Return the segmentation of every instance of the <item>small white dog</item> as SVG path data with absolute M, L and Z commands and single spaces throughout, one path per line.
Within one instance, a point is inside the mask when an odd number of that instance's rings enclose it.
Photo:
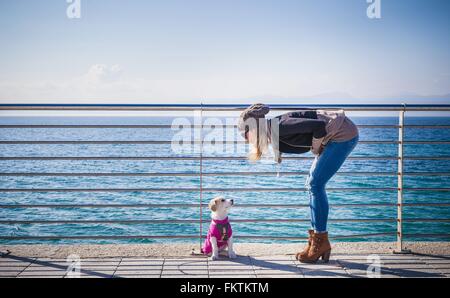
M 228 247 L 228 258 L 236 258 L 236 255 L 233 249 L 233 242 L 231 225 L 228 219 L 228 211 L 234 204 L 234 199 L 226 199 L 222 197 L 216 197 L 209 202 L 209 209 L 212 211 L 211 216 L 212 220 L 208 232 L 207 237 L 202 248 L 202 253 L 207 255 L 211 254 L 210 260 L 217 260 L 219 257 L 219 252 Z

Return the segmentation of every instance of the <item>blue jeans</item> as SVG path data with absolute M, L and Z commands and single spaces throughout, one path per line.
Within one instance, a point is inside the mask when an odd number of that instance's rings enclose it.
M 315 158 L 312 165 L 305 185 L 310 195 L 311 227 L 317 232 L 326 232 L 329 209 L 327 194 L 325 190 L 326 184 L 339 169 L 357 144 L 360 136 L 356 136 L 356 137 L 348 141 L 341 142 L 331 141 L 327 144 L 320 155 Z

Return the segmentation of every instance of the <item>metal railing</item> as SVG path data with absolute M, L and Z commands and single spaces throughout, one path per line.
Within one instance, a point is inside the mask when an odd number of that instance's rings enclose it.
M 203 220 L 202 209 L 208 205 L 203 201 L 203 192 L 283 192 L 306 191 L 306 188 L 204 188 L 202 179 L 206 176 L 271 176 L 277 174 L 286 176 L 307 175 L 307 172 L 203 172 L 203 161 L 246 160 L 245 156 L 203 156 L 203 141 L 193 141 L 189 143 L 200 145 L 200 156 L 0 156 L 0 161 L 15 160 L 19 161 L 36 160 L 42 161 L 75 160 L 184 160 L 199 161 L 199 173 L 180 172 L 164 173 L 117 173 L 93 172 L 71 173 L 48 172 L 44 173 L 16 172 L 1 172 L 0 176 L 22 176 L 35 177 L 44 176 L 63 177 L 67 176 L 132 177 L 173 176 L 200 177 L 199 186 L 194 188 L 175 187 L 171 188 L 0 188 L 0 193 L 11 192 L 149 192 L 199 192 L 199 204 L 0 204 L 0 209 L 25 208 L 194 208 L 199 208 L 199 219 L 168 220 L 24 220 L 0 219 L 0 224 L 10 225 L 23 224 L 154 224 L 177 223 L 199 223 L 200 231 L 199 235 L 94 235 L 38 236 L 10 236 L 0 235 L 0 239 L 7 240 L 101 239 L 152 239 L 161 238 L 200 239 L 204 237 L 202 228 Z M 403 181 L 404 176 L 450 176 L 450 172 L 407 172 L 403 170 L 405 160 L 450 160 L 450 156 L 404 156 L 403 145 L 408 144 L 450 144 L 450 140 L 428 141 L 417 140 L 405 141 L 404 128 L 430 129 L 450 129 L 450 125 L 404 125 L 405 111 L 450 111 L 450 105 L 330 105 L 278 105 L 270 105 L 271 110 L 284 111 L 306 108 L 333 109 L 342 108 L 348 111 L 397 111 L 399 115 L 399 125 L 358 125 L 359 128 L 381 128 L 398 129 L 398 140 L 363 140 L 359 144 L 394 144 L 398 146 L 398 156 L 349 156 L 349 160 L 397 160 L 399 170 L 387 172 L 338 172 L 337 175 L 386 176 L 397 176 L 397 187 L 388 187 L 326 188 L 331 191 L 391 191 L 397 193 L 397 203 L 371 203 L 333 204 L 336 208 L 397 207 L 397 218 L 331 218 L 329 222 L 397 222 L 397 232 L 348 235 L 339 235 L 332 237 L 336 239 L 397 235 L 397 252 L 404 252 L 403 241 L 403 222 L 450 222 L 450 218 L 403 218 L 403 207 L 427 206 L 440 207 L 449 207 L 450 203 L 403 203 L 404 191 L 433 192 L 449 192 L 450 188 L 404 188 Z M 139 105 L 127 104 L 0 104 L 0 110 L 46 110 L 109 111 L 113 110 L 128 111 L 200 111 L 200 115 L 206 111 L 240 111 L 248 105 L 202 104 L 197 105 L 183 104 L 175 105 L 143 104 Z M 63 144 L 136 144 L 141 145 L 170 144 L 172 141 L 141 140 L 77 141 L 0 141 L 0 145 Z M 83 129 L 98 128 L 108 129 L 115 128 L 129 128 L 138 129 L 142 128 L 157 129 L 171 128 L 171 125 L 0 125 L 0 129 L 41 128 Z M 238 204 L 238 208 L 309 208 L 308 204 Z M 234 219 L 233 222 L 264 222 L 268 223 L 291 222 L 308 222 L 310 219 L 272 219 Z M 305 238 L 282 236 L 238 236 L 238 238 L 255 239 L 296 240 Z M 440 237 L 449 238 L 450 234 L 410 234 L 406 236 Z M 285 156 L 284 160 L 308 160 L 314 158 L 309 156 Z M 191 128 L 200 129 L 201 137 L 204 128 L 212 125 L 192 125 Z M 224 144 L 240 144 L 244 141 L 218 141 Z M 226 128 L 236 128 L 236 125 L 222 125 Z

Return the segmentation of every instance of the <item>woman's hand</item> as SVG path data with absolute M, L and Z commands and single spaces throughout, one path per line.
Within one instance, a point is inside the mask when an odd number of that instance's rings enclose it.
M 325 145 L 321 144 L 318 152 L 318 156 L 321 155 L 325 147 Z
M 314 155 L 318 155 L 317 156 L 321 154 L 324 148 L 323 142 L 322 144 L 324 138 L 318 138 L 318 139 L 313 137 L 312 140 L 312 146 L 311 150 Z

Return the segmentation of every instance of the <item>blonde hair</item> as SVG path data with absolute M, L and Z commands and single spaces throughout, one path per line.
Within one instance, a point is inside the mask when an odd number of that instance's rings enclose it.
M 269 143 L 267 122 L 265 118 L 254 119 L 256 121 L 256 125 L 249 125 L 248 141 L 250 146 L 250 152 L 248 156 L 248 159 L 253 162 L 260 160 L 263 155 L 268 152 Z

